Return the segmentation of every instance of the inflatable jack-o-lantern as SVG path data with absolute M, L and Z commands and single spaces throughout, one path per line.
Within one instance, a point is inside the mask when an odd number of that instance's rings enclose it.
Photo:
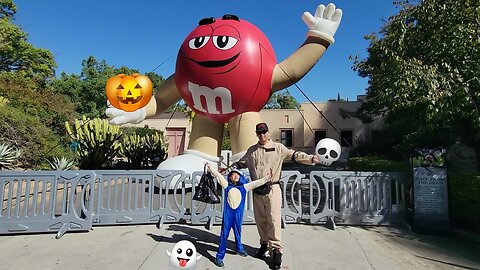
M 130 76 L 124 74 L 120 74 L 109 78 L 106 84 L 106 94 L 108 99 L 112 106 L 128 112 L 131 112 L 141 108 L 148 104 L 152 96 L 152 81 L 146 76 L 135 73 Z

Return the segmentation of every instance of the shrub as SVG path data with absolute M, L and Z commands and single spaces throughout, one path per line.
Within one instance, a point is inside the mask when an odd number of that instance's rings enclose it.
M 162 162 L 167 158 L 168 154 L 168 142 L 162 131 L 157 133 L 150 135 L 145 135 L 145 151 L 147 156 L 148 166 L 156 168 Z
M 455 173 L 449 172 L 448 175 L 449 201 L 449 211 L 451 220 L 453 224 L 463 228 L 475 230 L 476 232 L 480 233 L 480 176 L 478 175 L 459 173 Z
M 46 127 L 39 118 L 28 114 L 16 108 L 6 105 L 1 107 L 0 112 L 0 140 L 13 146 L 25 153 L 19 157 L 19 167 L 35 169 L 45 169 L 49 168 L 47 160 L 56 156 L 61 156 L 72 157 L 73 153 L 68 149 L 63 146 L 64 142 L 61 137 L 53 132 L 50 128 Z
M 20 156 L 21 155 L 21 151 L 15 148 L 8 144 L 1 143 L 0 146 L 0 170 L 3 169 L 8 169 L 12 168 L 14 164 Z
M 54 91 L 49 87 L 34 81 L 30 78 L 14 73 L 0 73 L 0 96 L 8 100 L 8 106 L 15 108 L 30 116 L 35 117 L 44 125 L 53 130 L 53 132 L 61 136 L 65 134 L 64 122 L 71 120 L 75 117 L 74 105 L 66 96 Z
M 162 132 L 154 129 L 145 128 L 129 129 L 125 131 L 130 135 L 123 134 L 120 152 L 127 158 L 129 168 L 154 167 L 156 168 L 160 163 L 166 159 L 168 150 L 168 143 Z
M 349 158 L 347 165 L 349 170 L 358 171 L 369 171 L 376 172 L 374 171 L 385 172 L 409 172 L 409 166 L 406 162 L 398 161 L 386 160 L 373 156 L 369 156 L 365 157 L 355 157 Z
M 0 111 L 0 141 L 7 143 L 22 151 L 23 155 L 19 157 L 18 166 L 31 169 L 44 169 L 49 168 L 47 160 L 56 156 L 63 156 L 70 157 L 74 154 L 62 145 L 66 142 L 61 138 L 65 134 L 64 129 L 63 122 L 74 117 L 74 107 L 67 97 L 57 93 L 40 81 L 27 77 L 23 72 L 0 72 L 0 94 L 1 98 Z
M 75 165 L 75 161 L 73 160 L 71 160 L 65 157 L 57 158 L 59 157 L 53 157 L 53 159 L 51 162 L 50 160 L 48 161 L 52 170 L 59 170 L 61 171 L 68 170 L 72 169 Z
M 81 169 L 97 169 L 111 166 L 114 158 L 120 149 L 119 140 L 121 133 L 118 126 L 110 125 L 107 120 L 104 120 L 97 118 L 87 120 L 85 115 L 81 123 L 77 118 L 74 123 L 74 129 L 71 128 L 68 122 L 65 123 L 66 129 L 71 138 L 72 142 L 78 143 L 78 148 L 75 150 L 79 157 L 79 165 Z

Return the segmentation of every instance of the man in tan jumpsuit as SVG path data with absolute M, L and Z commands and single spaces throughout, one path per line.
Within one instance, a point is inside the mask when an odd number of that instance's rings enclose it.
M 279 269 L 281 265 L 282 250 L 281 239 L 281 216 L 282 194 L 279 184 L 283 160 L 292 160 L 299 163 L 313 165 L 319 162 L 318 157 L 314 155 L 309 155 L 303 152 L 293 150 L 286 147 L 283 144 L 271 141 L 266 123 L 260 123 L 256 125 L 256 132 L 258 139 L 258 143 L 249 147 L 245 154 L 235 165 L 243 168 L 248 167 L 251 179 L 258 179 L 267 173 L 267 169 L 272 171 L 272 182 L 254 189 L 253 202 L 255 219 L 260 239 L 261 246 L 255 256 L 262 259 L 266 253 L 270 248 L 273 259 L 273 269 Z

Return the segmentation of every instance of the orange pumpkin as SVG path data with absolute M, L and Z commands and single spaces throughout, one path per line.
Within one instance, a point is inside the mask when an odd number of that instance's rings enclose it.
M 116 75 L 108 79 L 106 85 L 106 94 L 109 101 L 113 107 L 129 112 L 131 112 L 146 106 L 152 97 L 152 83 L 149 77 L 135 73 L 130 76 L 123 74 Z

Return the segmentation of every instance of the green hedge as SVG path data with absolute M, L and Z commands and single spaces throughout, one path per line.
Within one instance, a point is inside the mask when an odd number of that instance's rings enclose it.
M 454 225 L 468 229 L 474 230 L 476 232 L 480 232 L 480 175 L 456 173 L 448 173 L 449 199 L 449 211 L 451 220 Z
M 451 221 L 454 226 L 470 230 L 474 232 L 480 233 L 480 175 L 476 175 L 463 173 L 449 172 L 448 175 L 449 202 L 449 212 Z M 387 160 L 383 160 L 377 157 L 353 157 L 348 160 L 348 170 L 357 171 L 381 171 L 386 172 L 391 171 L 410 172 L 409 166 L 404 162 L 400 162 Z
M 381 159 L 377 157 L 369 156 L 371 157 L 353 157 L 349 159 L 347 164 L 348 166 L 348 170 L 355 171 L 360 171 L 381 172 L 409 172 L 409 167 L 406 162 L 387 160 Z
M 51 160 L 54 157 L 59 157 L 64 156 L 69 158 L 73 157 L 73 153 L 64 146 L 64 142 L 60 136 L 56 134 L 37 117 L 27 114 L 19 109 L 8 106 L 0 106 L 0 143 L 5 142 L 13 145 L 21 150 L 22 154 L 19 159 L 22 168 L 33 169 L 49 169 L 50 167 L 47 160 Z

